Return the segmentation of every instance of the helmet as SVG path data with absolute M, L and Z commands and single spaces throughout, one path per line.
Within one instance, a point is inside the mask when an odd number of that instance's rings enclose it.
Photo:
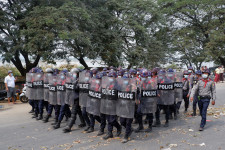
M 103 71 L 107 71 L 108 69 L 107 68 L 103 68 Z
M 201 70 L 197 70 L 195 73 L 198 75 L 201 75 L 202 74 Z
M 55 75 L 59 74 L 59 70 L 57 69 L 53 69 L 53 75 Z
M 148 71 L 148 76 L 151 77 L 152 73 L 151 71 Z
M 63 68 L 61 72 L 59 73 L 64 73 L 65 75 L 68 71 L 68 69 L 67 68 Z
M 97 68 L 92 68 L 91 71 L 93 74 L 97 74 L 98 70 Z
M 117 75 L 115 71 L 110 71 L 108 75 L 108 77 L 117 77 Z
M 171 68 L 169 68 L 167 72 L 172 73 L 175 71 Z
M 129 78 L 129 74 L 128 73 L 124 73 L 123 78 Z
M 182 73 L 185 75 L 189 75 L 189 74 L 187 70 L 186 70 Z
M 203 73 L 207 73 L 210 74 L 210 70 L 209 69 L 205 69 L 201 72 Z
M 112 66 L 111 65 L 109 69 L 111 70 L 115 70 L 116 69 Z
M 118 73 L 118 76 L 123 76 L 124 75 L 124 71 L 122 70 L 121 69 Z
M 190 66 L 189 65 L 188 70 L 193 70 L 193 68 L 194 67 Z
M 48 68 L 44 71 L 47 73 L 53 73 L 53 69 L 52 68 Z
M 141 76 L 144 77 L 148 77 L 148 70 L 147 69 L 143 69 L 141 73 Z
M 158 73 L 158 75 L 165 75 L 166 73 L 167 72 L 163 69 L 161 69 Z
M 79 73 L 79 69 L 75 68 L 72 68 L 70 71 L 70 73 Z
M 98 79 L 101 79 L 103 77 L 103 73 L 102 72 L 98 72 L 96 75 L 97 80 Z

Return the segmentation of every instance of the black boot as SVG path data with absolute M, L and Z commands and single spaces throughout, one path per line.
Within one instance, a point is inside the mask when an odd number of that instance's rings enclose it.
M 128 135 L 125 135 L 123 141 L 122 139 L 122 143 L 127 143 L 129 141 L 128 137 L 129 139 Z
M 173 118 L 172 113 L 170 113 L 169 118 L 171 121 Z
M 37 118 L 38 116 L 39 115 L 35 113 L 32 118 Z
M 94 127 L 90 127 L 88 131 L 85 133 L 89 133 L 94 132 Z
M 100 129 L 97 135 L 98 136 L 100 136 L 104 134 L 104 129 Z
M 60 127 L 61 121 L 58 121 L 56 125 L 52 127 L 55 129 L 61 128 Z
M 48 114 L 43 120 L 44 123 L 47 123 L 49 120 L 50 116 Z
M 136 133 L 141 132 L 143 131 L 144 127 L 142 126 L 140 126 L 136 129 L 135 130 Z
M 119 137 L 121 133 L 122 129 L 121 125 L 117 130 L 116 138 L 117 137 Z
M 56 125 L 58 121 L 58 118 L 57 120 L 56 118 L 54 123 L 51 123 L 51 125 Z
M 152 130 L 152 125 L 148 125 L 150 126 L 146 129 L 145 128 L 145 132 L 151 132 Z
M 174 120 L 177 120 L 177 114 L 174 114 Z
M 34 113 L 34 112 L 33 108 L 29 113 Z
M 164 127 L 169 127 L 169 122 L 165 122 Z
M 86 126 L 86 123 L 83 124 L 82 122 L 81 124 L 77 126 L 80 128 L 82 128 Z
M 66 126 L 63 130 L 64 134 L 65 133 L 71 132 L 71 128 L 68 126 Z
M 41 113 L 38 118 L 35 119 L 38 120 L 42 120 L 43 119 L 43 115 Z
M 196 110 L 193 110 L 192 116 L 196 116 Z
M 83 131 L 88 131 L 90 128 L 90 126 L 89 126 Z
M 160 120 L 156 120 L 156 122 L 151 126 L 154 127 L 160 127 L 161 125 L 161 124 Z
M 103 137 L 104 140 L 106 140 L 110 138 L 113 138 L 113 136 L 112 132 L 108 132 L 106 136 Z

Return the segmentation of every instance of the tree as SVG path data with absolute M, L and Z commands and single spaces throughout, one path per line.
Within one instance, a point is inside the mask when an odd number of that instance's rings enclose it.
M 224 48 L 225 48 L 223 43 L 225 42 L 224 35 L 224 0 L 197 0 L 199 1 L 191 0 L 188 1 L 184 0 L 159 0 L 159 4 L 163 11 L 163 13 L 167 15 L 170 24 L 169 25 L 174 32 L 178 31 L 183 34 L 180 35 L 178 40 L 182 40 L 183 44 L 179 46 L 180 42 L 178 43 L 173 43 L 175 47 L 183 48 L 182 53 L 184 57 L 180 57 L 183 59 L 190 59 L 189 55 L 187 52 L 191 51 L 192 54 L 196 54 L 189 60 L 192 63 L 197 63 L 193 61 L 198 61 L 200 62 L 209 59 L 220 61 L 221 63 L 225 63 L 224 52 L 225 52 Z M 197 60 L 192 58 L 197 56 Z M 199 65 L 196 66 L 199 68 Z

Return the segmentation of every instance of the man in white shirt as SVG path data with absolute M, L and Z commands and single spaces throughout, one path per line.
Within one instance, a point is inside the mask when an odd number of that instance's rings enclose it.
M 223 76 L 224 72 L 224 67 L 222 65 L 220 68 L 220 82 L 221 80 L 223 84 L 224 78 Z
M 15 90 L 15 83 L 17 79 L 15 79 L 11 70 L 8 71 L 8 76 L 6 76 L 4 81 L 7 93 L 8 103 L 10 103 L 10 98 L 12 98 L 13 105 L 14 104 L 15 104 L 14 100 Z

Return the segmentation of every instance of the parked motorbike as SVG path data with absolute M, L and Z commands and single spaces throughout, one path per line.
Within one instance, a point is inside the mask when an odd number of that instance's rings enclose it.
M 21 94 L 19 96 L 20 101 L 23 103 L 27 103 L 28 101 L 28 99 L 26 95 L 26 85 L 24 83 L 24 88 L 22 90 Z

